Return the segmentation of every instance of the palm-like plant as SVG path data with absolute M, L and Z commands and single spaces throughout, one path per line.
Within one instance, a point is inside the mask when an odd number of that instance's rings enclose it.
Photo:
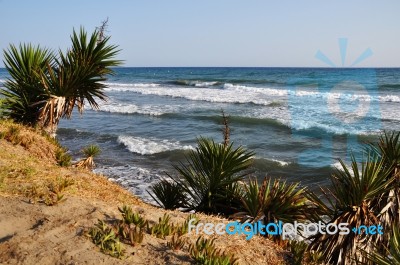
M 305 196 L 305 188 L 300 188 L 298 183 L 287 184 L 285 181 L 273 180 L 270 178 L 265 178 L 261 186 L 259 187 L 257 180 L 250 180 L 248 185 L 245 186 L 245 191 L 241 200 L 244 211 L 237 214 L 237 216 L 241 216 L 243 221 L 252 221 L 254 222 L 262 220 L 266 223 L 282 221 L 283 222 L 292 223 L 295 221 L 301 221 L 305 220 L 305 213 L 307 209 L 307 199 Z
M 85 156 L 85 158 L 80 161 L 76 164 L 77 167 L 88 168 L 86 169 L 91 169 L 95 167 L 95 164 L 93 159 L 101 153 L 101 149 L 96 145 L 89 145 L 82 150 L 82 152 Z
M 5 62 L 4 63 L 12 79 L 7 80 L 4 85 L 7 89 L 0 89 L 0 93 L 4 96 L 2 107 L 5 115 L 18 122 L 34 125 L 37 120 L 40 108 L 40 105 L 35 103 L 42 101 L 46 99 L 46 95 L 43 94 L 43 87 L 41 83 L 41 79 L 39 73 L 44 72 L 54 64 L 54 55 L 47 49 L 43 49 L 38 46 L 35 47 L 30 44 L 21 45 L 18 47 L 11 45 L 4 53 Z
M 378 145 L 369 145 L 375 151 L 382 161 L 385 169 L 390 171 L 390 174 L 387 178 L 387 182 L 390 184 L 388 190 L 375 198 L 374 203 L 378 205 L 381 210 L 380 218 L 385 230 L 390 230 L 394 223 L 400 223 L 400 140 L 400 132 L 394 133 L 385 132 L 380 137 Z M 385 244 L 387 247 L 389 240 L 389 234 L 385 234 Z
M 343 170 L 338 170 L 332 177 L 332 189 L 324 192 L 327 199 L 330 205 L 328 205 L 314 194 L 310 193 L 310 198 L 316 206 L 324 214 L 320 215 L 309 214 L 309 218 L 315 222 L 339 224 L 340 223 L 347 223 L 350 228 L 358 227 L 362 225 L 368 226 L 378 224 L 381 210 L 374 200 L 388 190 L 392 181 L 389 177 L 390 175 L 390 169 L 386 169 L 383 165 L 383 161 L 378 159 L 375 155 L 368 155 L 366 162 L 362 163 L 361 169 L 353 156 L 352 161 L 352 168 L 348 169 L 344 162 L 340 160 Z M 350 232 L 348 235 L 334 234 L 325 234 L 319 233 L 311 237 L 312 241 L 309 249 L 322 252 L 326 262 L 334 264 L 351 264 L 356 257 L 360 261 L 366 261 L 360 254 L 359 247 L 368 252 L 371 251 L 373 244 L 380 244 L 383 240 L 383 236 L 379 234 L 373 235 L 368 235 L 358 234 Z
M 389 248 L 387 249 L 387 253 L 383 254 L 379 252 L 369 253 L 365 251 L 361 250 L 363 254 L 367 259 L 369 261 L 374 263 L 372 264 L 381 265 L 396 265 L 400 264 L 400 229 L 397 225 L 393 225 L 393 231 L 389 244 Z
M 154 194 L 148 192 L 153 199 L 157 202 L 157 204 L 166 209 L 172 210 L 186 206 L 186 198 L 184 190 L 180 184 L 175 182 L 164 179 L 152 185 L 150 189 Z
M 112 45 L 107 45 L 109 38 L 106 38 L 102 41 L 98 42 L 98 32 L 96 31 L 92 34 L 88 41 L 86 32 L 81 28 L 79 35 L 74 31 L 71 39 L 72 43 L 72 47 L 65 56 L 62 52 L 58 53 L 60 58 L 56 61 L 58 68 L 48 68 L 48 74 L 43 76 L 42 83 L 47 93 L 48 97 L 39 113 L 39 119 L 41 126 L 50 132 L 54 132 L 61 117 L 70 118 L 74 107 L 77 106 L 80 113 L 84 110 L 85 99 L 93 109 L 98 109 L 98 104 L 95 99 L 106 100 L 106 96 L 104 93 L 106 75 L 114 73 L 110 67 L 118 65 L 120 62 L 112 59 L 118 52 L 117 47 Z
M 209 213 L 231 213 L 233 208 L 239 203 L 239 194 L 238 181 L 243 179 L 249 172 L 245 171 L 252 163 L 253 152 L 248 151 L 242 147 L 234 148 L 232 144 L 225 146 L 208 139 L 200 138 L 196 150 L 190 151 L 185 163 L 181 163 L 174 168 L 179 172 L 179 177 L 173 178 L 175 182 L 179 183 L 183 188 L 188 197 L 188 210 L 194 210 Z
M 57 57 L 46 49 L 35 48 L 30 45 L 21 45 L 19 51 L 15 46 L 11 46 L 9 50 L 5 51 L 5 64 L 12 78 L 5 83 L 6 89 L 1 90 L 0 93 L 6 96 L 5 107 L 9 116 L 18 121 L 28 124 L 40 126 L 51 135 L 55 133 L 59 120 L 63 117 L 70 118 L 74 107 L 78 107 L 79 113 L 83 111 L 86 100 L 92 108 L 98 108 L 97 98 L 101 100 L 107 100 L 104 92 L 106 76 L 113 73 L 110 67 L 119 65 L 120 61 L 114 59 L 118 52 L 117 47 L 113 45 L 108 45 L 109 38 L 98 41 L 99 33 L 95 30 L 89 38 L 82 27 L 78 35 L 74 30 L 71 37 L 72 47 L 65 55 L 60 50 Z

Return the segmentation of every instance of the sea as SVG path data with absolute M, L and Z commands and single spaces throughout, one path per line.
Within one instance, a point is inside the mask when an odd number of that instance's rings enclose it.
M 330 184 L 330 175 L 340 168 L 339 157 L 348 165 L 352 156 L 360 162 L 365 161 L 365 144 L 376 141 L 383 131 L 400 131 L 400 68 L 225 68 L 221 67 L 199 68 L 131 68 L 115 68 L 115 74 L 105 82 L 108 102 L 100 102 L 100 110 L 93 110 L 87 105 L 83 114 L 74 111 L 72 118 L 60 121 L 57 137 L 63 146 L 67 147 L 75 160 L 82 158 L 82 148 L 90 144 L 97 144 L 103 152 L 95 160 L 97 166 L 95 171 L 122 185 L 136 195 L 147 201 L 152 202 L 148 192 L 150 186 L 166 176 L 177 174 L 172 166 L 185 161 L 186 154 L 196 148 L 196 142 L 201 136 L 222 143 L 222 111 L 228 116 L 232 142 L 234 146 L 243 146 L 255 153 L 252 176 L 261 180 L 265 177 L 279 178 L 291 182 L 297 182 L 314 190 Z M 7 71 L 0 68 L 0 86 L 8 77 Z

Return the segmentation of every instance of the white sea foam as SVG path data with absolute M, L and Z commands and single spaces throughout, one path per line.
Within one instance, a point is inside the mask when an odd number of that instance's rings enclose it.
M 160 84 L 152 83 L 103 83 L 107 85 L 108 86 L 104 89 L 107 91 L 130 91 L 132 87 L 133 88 L 141 88 L 156 87 L 160 87 Z
M 139 106 L 134 104 L 127 104 L 125 105 L 121 103 L 116 103 L 112 104 L 105 104 L 100 106 L 100 111 L 102 111 L 114 113 L 139 114 L 155 116 L 159 116 L 164 114 L 167 113 L 175 112 L 174 108 L 173 107 L 169 107 L 154 105 L 143 105 Z
M 284 161 L 276 159 L 267 159 L 277 163 L 281 166 L 283 167 L 286 166 L 290 165 L 292 163 Z
M 105 83 L 109 86 L 105 89 L 108 91 L 128 91 L 148 95 L 152 95 L 165 96 L 179 98 L 185 98 L 191 100 L 199 100 L 213 102 L 240 103 L 252 103 L 262 105 L 268 105 L 272 102 L 271 97 L 287 98 L 288 96 L 313 98 L 327 100 L 337 100 L 353 102 L 355 101 L 366 102 L 376 101 L 385 102 L 400 102 L 400 97 L 396 95 L 371 95 L 367 92 L 363 93 L 344 92 L 318 92 L 313 89 L 309 90 L 300 89 L 298 90 L 258 87 L 249 86 L 226 83 L 222 86 L 224 89 L 219 89 L 209 88 L 217 82 L 197 82 L 193 81 L 196 88 L 191 87 L 169 86 L 153 83 L 136 83 L 132 84 L 112 83 Z
M 148 155 L 174 150 L 184 150 L 193 149 L 192 145 L 183 145 L 178 141 L 173 142 L 168 140 L 162 140 L 154 138 L 150 139 L 146 138 L 123 135 L 118 137 L 118 142 L 124 144 L 131 152 L 143 155 Z
M 112 84 L 107 84 L 111 86 L 105 89 L 109 91 L 128 91 L 138 93 L 145 95 L 150 95 L 165 96 L 177 98 L 183 98 L 196 101 L 221 102 L 222 103 L 252 103 L 262 105 L 268 105 L 272 102 L 269 96 L 271 92 L 269 88 L 252 88 L 241 86 L 236 86 L 228 84 L 225 84 L 224 89 L 220 89 L 197 87 L 196 88 L 188 87 L 160 86 L 156 84 L 150 84 L 144 87 L 138 84 L 124 85 L 120 84 L 116 86 Z M 286 91 L 274 90 L 272 92 L 278 95 L 285 95 Z
M 96 168 L 93 172 L 103 174 L 108 177 L 110 181 L 117 182 L 131 192 L 145 201 L 151 203 L 156 204 L 152 197 L 148 193 L 149 189 L 151 185 L 157 182 L 162 178 L 161 173 L 156 170 L 152 170 L 145 168 L 127 165 L 125 166 L 101 167 Z

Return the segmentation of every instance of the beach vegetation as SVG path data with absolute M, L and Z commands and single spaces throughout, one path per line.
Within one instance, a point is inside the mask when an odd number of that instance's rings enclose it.
M 117 235 L 121 239 L 123 243 L 127 243 L 133 246 L 136 244 L 140 244 L 143 242 L 145 231 L 144 233 L 144 229 L 135 225 L 126 224 L 125 222 L 119 222 L 117 226 L 116 225 Z
M 70 154 L 69 154 L 67 149 L 63 147 L 60 147 L 56 150 L 55 155 L 56 159 L 58 164 L 59 165 L 63 167 L 67 167 L 71 165 L 71 162 L 72 158 Z
M 1 139 L 4 139 L 10 142 L 15 145 L 16 145 L 20 144 L 21 140 L 20 134 L 21 130 L 20 126 L 16 125 L 13 125 L 9 126 L 7 131 L 3 132 L 1 135 Z
M 219 213 L 228 214 L 233 213 L 234 209 L 240 201 L 239 186 L 238 182 L 250 173 L 247 169 L 251 166 L 254 153 L 242 147 L 233 148 L 233 144 L 225 146 L 208 139 L 200 138 L 196 150 L 191 150 L 186 159 L 186 163 L 182 162 L 175 166 L 179 176 L 173 178 L 183 189 L 187 197 L 187 210 L 193 210 L 206 213 Z
M 376 265 L 395 265 L 400 264 L 400 228 L 398 225 L 393 225 L 392 230 L 392 231 L 388 247 L 386 247 L 384 252 L 380 251 L 375 251 L 371 253 L 368 252 L 361 249 L 362 254 L 365 256 L 368 261 Z M 378 245 L 376 247 L 379 249 Z
M 249 168 L 252 165 L 254 153 L 241 146 L 234 148 L 232 143 L 230 143 L 230 130 L 228 122 L 228 118 L 222 110 L 222 125 L 223 143 L 218 143 L 213 140 L 200 137 L 197 141 L 197 146 L 195 150 L 190 150 L 185 161 L 173 166 L 178 174 L 175 176 L 168 175 L 172 181 L 162 180 L 151 187 L 152 197 L 159 205 L 167 209 L 173 209 L 180 208 L 186 211 L 195 211 L 207 213 L 230 215 L 237 211 L 240 204 L 240 200 L 242 192 L 240 181 L 250 174 Z
M 163 178 L 162 180 L 154 184 L 150 188 L 151 192 L 148 192 L 158 205 L 168 210 L 173 210 L 178 208 L 182 208 L 186 206 L 186 197 L 184 192 L 184 188 L 180 184 L 173 181 L 169 181 Z
M 4 53 L 4 64 L 9 73 L 11 78 L 4 83 L 4 88 L 0 88 L 0 94 L 5 97 L 1 104 L 5 116 L 21 123 L 42 128 L 51 135 L 55 134 L 60 118 L 70 118 L 75 106 L 82 114 L 86 101 L 94 110 L 99 108 L 97 100 L 107 100 L 104 92 L 106 76 L 114 73 L 111 67 L 121 64 L 115 57 L 119 51 L 115 45 L 108 45 L 109 37 L 105 37 L 99 42 L 99 33 L 96 29 L 89 38 L 87 33 L 82 27 L 79 32 L 73 31 L 71 38 L 72 46 L 65 53 L 61 51 L 57 53 L 45 48 L 29 44 L 11 45 Z
M 81 160 L 77 163 L 76 164 L 77 167 L 91 169 L 95 167 L 94 158 L 94 157 L 98 156 L 101 152 L 101 150 L 99 146 L 91 144 L 92 145 L 86 146 L 88 147 L 83 148 L 82 152 L 85 156 L 85 158 Z
M 331 176 L 332 184 L 332 188 L 327 191 L 323 190 L 327 203 L 316 196 L 310 196 L 320 210 L 325 210 L 322 215 L 314 215 L 309 216 L 313 222 L 332 223 L 336 224 L 343 223 L 347 223 L 350 228 L 358 227 L 361 225 L 370 226 L 379 223 L 379 215 L 382 209 L 379 209 L 379 204 L 375 204 L 375 199 L 387 191 L 393 179 L 389 179 L 390 169 L 384 168 L 383 161 L 378 159 L 375 154 L 368 154 L 365 161 L 361 163 L 361 168 L 353 156 L 352 161 L 351 168 L 348 168 L 342 160 L 340 160 L 343 170 L 338 170 Z M 372 243 L 384 243 L 384 237 L 378 233 L 373 235 L 352 233 L 342 235 L 338 233 L 334 234 L 327 234 L 317 233 L 311 237 L 310 249 L 317 251 L 322 253 L 327 263 L 340 264 L 351 264 L 357 256 L 358 262 L 366 262 L 360 253 L 360 248 L 370 252 L 372 249 Z
M 261 220 L 265 223 L 275 223 L 279 221 L 288 223 L 292 223 L 295 221 L 304 221 L 306 218 L 306 212 L 308 207 L 305 188 L 300 188 L 298 183 L 289 184 L 285 181 L 277 180 L 279 179 L 273 180 L 270 178 L 265 178 L 260 187 L 256 179 L 251 179 L 248 183 L 244 185 L 244 192 L 241 198 L 243 211 L 239 212 L 234 215 L 236 218 L 240 218 L 242 222 L 256 222 Z
M 64 196 L 64 190 L 73 185 L 74 185 L 74 181 L 67 177 L 58 177 L 54 180 L 50 181 L 41 184 L 33 183 L 27 186 L 28 187 L 23 187 L 23 194 L 28 197 L 30 202 L 34 203 L 38 202 L 43 203 L 48 206 L 53 206 L 58 204 L 66 200 Z
M 175 251 L 183 249 L 186 243 L 182 236 L 177 233 L 173 233 L 171 237 L 167 242 L 167 246 L 171 249 Z
M 3 106 L 4 98 L 0 97 L 0 119 L 3 119 L 3 111 L 4 107 Z
M 151 187 L 154 194 L 153 198 L 162 206 L 169 209 L 182 208 L 188 211 L 193 210 L 206 213 L 216 213 L 229 214 L 233 213 L 240 203 L 240 193 L 241 191 L 239 181 L 250 173 L 247 169 L 251 166 L 254 153 L 249 151 L 242 147 L 234 148 L 232 143 L 226 146 L 209 139 L 201 138 L 197 141 L 198 146 L 187 155 L 186 161 L 174 166 L 179 176 L 169 176 L 174 182 L 163 180 Z M 176 198 L 175 202 L 171 199 Z
M 386 177 L 386 181 L 388 187 L 376 196 L 373 201 L 373 204 L 377 205 L 378 209 L 381 209 L 380 220 L 384 226 L 384 229 L 388 229 L 393 226 L 394 223 L 400 223 L 400 132 L 384 132 L 380 137 L 377 144 L 370 144 L 369 148 L 373 150 L 382 162 L 382 171 L 389 171 L 389 175 Z M 385 237 L 386 247 L 390 239 L 386 238 Z
M 162 217 L 159 218 L 158 223 L 157 223 L 153 225 L 148 224 L 148 228 L 147 229 L 151 235 L 153 235 L 159 238 L 165 239 L 165 237 L 171 235 L 175 230 L 175 229 L 174 225 L 170 223 L 170 217 L 169 215 L 165 213 Z
M 324 260 L 322 255 L 320 252 L 312 251 L 308 250 L 308 245 L 305 241 L 301 240 L 302 241 L 293 240 L 291 241 L 290 241 L 288 245 L 288 249 L 290 252 L 292 257 L 291 264 L 294 265 L 313 265 L 324 264 Z
M 123 207 L 118 207 L 118 209 L 122 215 L 123 221 L 125 224 L 130 225 L 132 224 L 140 228 L 144 228 L 147 224 L 147 221 L 138 213 L 133 211 L 131 207 L 126 205 L 121 206 Z
M 122 258 L 124 254 L 124 249 L 118 238 L 111 227 L 103 221 L 99 220 L 97 224 L 89 230 L 88 234 L 91 238 L 94 244 L 98 246 L 102 252 L 116 258 Z
M 195 243 L 189 245 L 189 252 L 191 256 L 197 264 L 206 265 L 231 265 L 238 264 L 238 259 L 234 257 L 234 255 L 229 254 L 225 252 L 220 249 L 216 248 L 215 243 L 214 245 L 215 238 L 211 239 L 207 239 L 203 237 L 198 237 Z
M 189 214 L 185 221 L 181 225 L 176 227 L 176 232 L 180 235 L 182 235 L 188 233 L 189 223 L 190 221 L 193 225 L 197 225 L 199 222 L 200 221 L 198 217 L 194 214 Z

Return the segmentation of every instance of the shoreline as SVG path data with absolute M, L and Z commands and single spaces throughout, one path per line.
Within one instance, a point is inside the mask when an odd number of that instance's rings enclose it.
M 0 134 L 12 126 L 19 128 L 19 143 L 14 144 L 4 139 L 0 139 L 0 165 L 2 169 L 0 173 L 0 223 L 4 228 L 0 235 L 0 262 L 8 264 L 80 264 L 85 262 L 92 264 L 191 264 L 192 260 L 186 250 L 173 251 L 166 246 L 167 240 L 157 238 L 146 234 L 142 244 L 132 247 L 124 244 L 126 251 L 125 259 L 120 260 L 101 253 L 86 235 L 88 229 L 96 223 L 99 218 L 110 222 L 119 218 L 118 208 L 126 203 L 153 223 L 166 212 L 174 223 L 182 222 L 188 214 L 177 211 L 167 211 L 144 202 L 137 198 L 122 187 L 110 181 L 104 176 L 100 176 L 82 169 L 60 167 L 56 164 L 54 151 L 56 147 L 45 138 L 32 129 L 8 122 L 1 121 Z M 222 236 L 216 238 L 215 244 L 226 251 L 233 252 L 239 258 L 240 264 L 282 264 L 288 253 L 265 238 L 257 237 L 249 241 L 239 236 Z M 42 186 L 57 182 L 59 178 L 70 179 L 74 183 L 63 191 L 63 199 L 52 206 L 48 206 L 35 196 L 33 186 L 38 190 Z M 228 220 L 213 216 L 197 214 L 202 221 L 220 222 Z M 195 237 L 187 235 L 188 240 L 194 241 Z

